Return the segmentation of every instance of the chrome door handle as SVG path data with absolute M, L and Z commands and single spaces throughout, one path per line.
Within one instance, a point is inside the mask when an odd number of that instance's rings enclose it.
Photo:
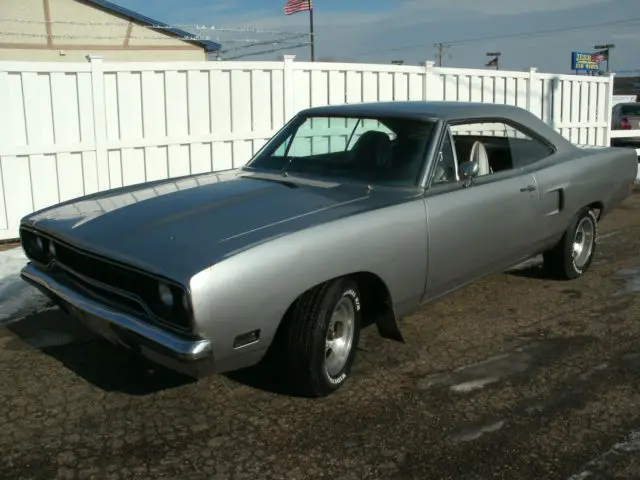
M 520 189 L 521 192 L 532 192 L 537 190 L 537 187 L 534 185 L 529 185 Z

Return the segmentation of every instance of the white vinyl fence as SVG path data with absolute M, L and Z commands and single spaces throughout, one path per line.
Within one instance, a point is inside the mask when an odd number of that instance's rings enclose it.
M 91 57 L 87 63 L 0 62 L 0 240 L 16 238 L 20 217 L 33 211 L 75 197 L 120 186 L 202 172 L 225 170 L 242 166 L 286 120 L 303 108 L 322 105 L 392 100 L 436 100 L 505 103 L 527 108 L 576 144 L 609 145 L 612 78 L 545 74 L 532 69 L 526 72 L 440 68 L 428 61 L 422 66 L 409 66 L 295 62 L 293 56 L 286 56 L 282 62 L 215 62 L 119 63 L 103 62 L 100 57 Z

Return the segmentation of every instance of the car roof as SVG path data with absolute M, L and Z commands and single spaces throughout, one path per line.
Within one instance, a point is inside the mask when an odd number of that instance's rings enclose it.
M 472 102 L 461 102 L 433 101 L 429 102 L 417 101 L 392 101 L 388 102 L 377 102 L 315 107 L 304 110 L 301 114 L 320 115 L 334 115 L 338 116 L 349 115 L 362 116 L 366 115 L 379 116 L 409 117 L 414 118 L 431 119 L 436 118 L 446 120 L 450 120 L 499 116 L 510 116 L 517 115 L 523 111 L 521 108 L 503 104 L 495 104 Z
M 299 113 L 304 116 L 361 116 L 407 118 L 419 120 L 427 120 L 438 119 L 446 121 L 486 119 L 491 118 L 511 120 L 523 126 L 548 140 L 561 150 L 576 148 L 571 142 L 530 112 L 522 108 L 510 105 L 473 102 L 443 101 L 391 101 L 389 102 L 375 102 L 316 107 L 309 108 Z

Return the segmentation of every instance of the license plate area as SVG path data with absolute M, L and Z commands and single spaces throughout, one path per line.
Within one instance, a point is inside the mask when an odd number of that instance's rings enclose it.
M 128 344 L 122 340 L 113 326 L 109 322 L 88 313 L 72 305 L 68 305 L 71 314 L 85 325 L 92 331 L 111 342 L 125 347 L 130 348 Z

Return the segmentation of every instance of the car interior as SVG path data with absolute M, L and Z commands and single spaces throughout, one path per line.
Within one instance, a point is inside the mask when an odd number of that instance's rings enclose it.
M 321 153 L 313 152 L 312 139 L 324 137 L 320 134 L 307 139 L 295 137 L 293 141 L 302 142 L 303 155 L 285 147 L 280 155 L 273 152 L 258 159 L 254 165 L 262 168 L 277 170 L 285 169 L 291 173 L 346 178 L 389 185 L 414 186 L 422 166 L 433 129 L 433 124 L 403 120 L 384 119 L 378 128 L 366 129 L 358 136 L 350 139 L 343 149 L 325 152 L 332 149 L 320 147 Z M 536 139 L 514 136 L 469 134 L 463 131 L 452 135 L 458 162 L 473 161 L 479 163 L 479 175 L 482 176 L 524 166 L 552 154 L 549 146 Z M 448 165 L 438 167 L 442 172 L 436 174 L 440 182 L 456 181 L 455 168 L 451 160 Z M 496 130 L 495 124 L 486 130 Z M 485 130 L 475 126 L 474 131 Z
M 272 154 L 267 157 L 259 158 L 257 163 L 261 168 L 282 169 L 288 161 L 287 171 L 292 173 L 358 179 L 388 185 L 413 186 L 424 161 L 427 145 L 431 138 L 433 124 L 429 123 L 409 121 L 405 119 L 397 120 L 385 119 L 380 128 L 365 130 L 362 134 L 351 140 L 345 149 L 326 153 L 313 153 L 298 157 L 289 153 L 286 158 Z
M 479 176 L 516 168 L 520 168 L 549 156 L 552 152 L 551 148 L 537 139 L 501 136 L 453 134 L 457 158 L 459 163 L 466 161 L 475 161 L 479 163 Z
M 509 142 L 509 138 L 505 137 L 484 136 L 478 135 L 452 135 L 459 164 L 465 161 L 475 161 L 479 163 L 480 176 L 513 168 L 513 162 Z

